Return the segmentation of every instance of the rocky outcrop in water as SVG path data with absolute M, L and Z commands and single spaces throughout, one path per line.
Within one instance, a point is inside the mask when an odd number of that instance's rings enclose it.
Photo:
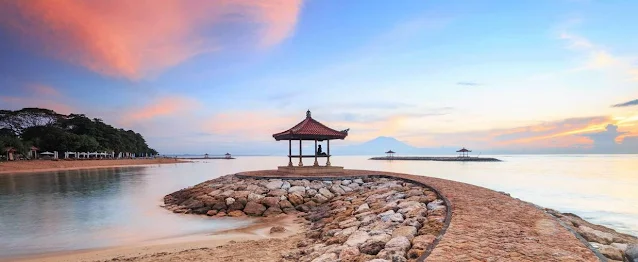
M 272 216 L 282 214 L 297 214 L 306 220 L 306 239 L 298 244 L 298 248 L 281 255 L 283 261 L 412 261 L 423 255 L 441 233 L 445 221 L 448 208 L 443 200 L 439 198 L 435 192 L 421 185 L 387 178 L 375 178 L 328 180 L 288 179 L 264 179 L 242 178 L 233 175 L 229 175 L 205 182 L 190 188 L 178 191 L 164 197 L 165 207 L 177 213 L 205 214 L 211 216 Z
M 590 243 L 590 245 L 596 249 L 611 262 L 619 261 L 630 262 L 638 262 L 638 238 L 630 235 L 620 233 L 612 229 L 602 226 L 593 224 L 586 221 L 576 215 L 569 213 L 561 213 L 555 210 L 549 209 L 544 209 L 550 214 L 562 221 L 565 224 L 572 229 L 584 239 Z

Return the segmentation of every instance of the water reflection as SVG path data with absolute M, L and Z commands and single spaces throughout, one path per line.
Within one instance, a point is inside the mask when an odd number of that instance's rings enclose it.
M 141 167 L 131 167 L 33 174 L 0 175 L 0 256 L 7 256 L 120 245 L 153 239 L 210 231 L 239 226 L 243 222 L 205 218 L 198 216 L 173 214 L 159 207 L 165 194 L 223 175 L 249 170 L 272 169 L 287 162 L 287 157 L 239 157 L 233 161 L 221 160 L 195 161 L 191 163 Z M 634 171 L 638 168 L 638 155 L 607 155 L 576 156 L 497 156 L 507 161 L 498 163 L 423 162 L 419 161 L 372 161 L 360 156 L 338 156 L 331 160 L 334 165 L 341 165 L 353 169 L 379 170 L 437 177 L 473 184 L 509 193 L 513 196 L 539 205 L 577 214 L 595 223 L 599 223 L 627 233 L 638 235 L 638 179 Z
M 153 239 L 230 228 L 248 223 L 247 221 L 213 220 L 202 217 L 176 215 L 158 207 L 164 194 L 179 189 L 170 187 L 177 184 L 170 181 L 176 179 L 176 175 L 160 172 L 160 168 L 138 167 L 126 167 L 105 169 L 64 171 L 50 173 L 9 175 L 0 177 L 0 255 L 7 256 L 120 245 Z

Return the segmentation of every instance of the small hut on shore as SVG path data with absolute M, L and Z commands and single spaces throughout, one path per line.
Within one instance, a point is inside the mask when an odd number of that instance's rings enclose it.
M 31 159 L 36 159 L 38 158 L 38 154 L 37 153 L 40 149 L 34 146 L 31 146 L 29 151 L 28 154 L 28 158 Z
M 204 156 L 205 159 L 208 159 L 209 158 L 209 154 L 206 153 Z
M 386 152 L 385 152 L 387 157 L 389 158 L 393 158 L 395 153 L 394 151 L 390 150 Z
M 15 160 L 15 155 L 17 151 L 15 148 L 11 147 L 7 147 L 3 149 L 6 154 L 6 158 L 8 161 L 12 161 Z
M 230 153 L 227 153 L 223 156 L 225 156 L 225 159 L 232 159 L 232 157 Z
M 465 158 L 469 157 L 469 152 L 473 152 L 472 151 L 467 149 L 463 147 L 463 148 L 457 151 L 456 152 L 460 153 L 459 157 Z

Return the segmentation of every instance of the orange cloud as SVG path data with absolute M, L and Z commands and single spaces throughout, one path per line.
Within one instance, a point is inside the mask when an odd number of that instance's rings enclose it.
M 198 101 L 188 98 L 176 96 L 172 97 L 165 97 L 158 99 L 143 107 L 135 109 L 130 109 L 126 114 L 121 117 L 122 121 L 124 125 L 129 125 L 139 121 L 148 121 L 160 117 L 173 116 L 191 111 L 197 109 L 200 105 Z
M 223 48 L 223 39 L 213 32 L 220 27 L 231 27 L 238 24 L 247 24 L 258 27 L 258 39 L 262 46 L 270 46 L 278 43 L 291 34 L 294 29 L 301 6 L 301 0 L 284 0 L 272 1 L 250 0 L 159 0 L 155 1 L 103 0 L 86 1 L 78 0 L 40 0 L 20 1 L 0 0 L 0 20 L 0 24 L 19 34 L 28 45 L 56 58 L 80 65 L 103 75 L 133 79 L 137 79 L 158 73 L 165 69 L 178 64 L 196 55 Z M 226 33 L 233 28 L 222 28 Z

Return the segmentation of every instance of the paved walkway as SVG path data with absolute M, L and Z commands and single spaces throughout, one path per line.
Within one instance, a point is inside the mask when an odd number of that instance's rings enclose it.
M 383 175 L 412 180 L 428 185 L 436 189 L 452 203 L 452 218 L 448 228 L 442 239 L 434 249 L 426 261 L 558 261 L 599 261 L 595 254 L 582 243 L 570 232 L 560 225 L 554 218 L 533 206 L 527 203 L 488 189 L 463 183 L 429 177 L 376 171 L 354 170 L 347 170 L 340 175 L 330 174 L 324 176 L 343 176 Z M 273 170 L 265 171 L 242 172 L 241 175 L 265 177 L 298 177 L 299 175 L 283 173 Z M 313 175 L 318 178 L 324 175 Z

